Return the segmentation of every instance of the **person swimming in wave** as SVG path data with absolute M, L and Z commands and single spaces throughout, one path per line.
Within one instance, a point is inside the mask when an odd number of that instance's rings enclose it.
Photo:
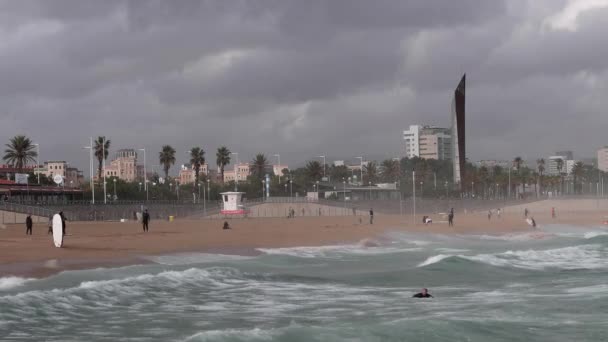
M 412 298 L 435 298 L 430 294 L 428 293 L 428 289 L 427 288 L 423 288 L 420 293 L 418 293 L 412 296 Z

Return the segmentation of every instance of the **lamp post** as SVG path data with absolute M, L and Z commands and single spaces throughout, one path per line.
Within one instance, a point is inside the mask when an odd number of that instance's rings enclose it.
M 343 189 L 344 205 L 344 209 L 346 209 L 346 182 L 343 177 Z
M 273 156 L 277 157 L 277 163 L 279 168 L 281 167 L 280 158 L 280 154 L 276 154 Z M 281 175 L 282 171 L 283 170 L 279 169 L 278 176 L 279 185 L 281 182 Z
M 317 157 L 324 159 L 323 160 L 323 176 L 325 179 L 326 175 L 326 156 L 324 155 L 320 156 Z
M 415 188 L 416 190 L 415 174 L 415 170 L 412 171 L 413 190 L 413 216 L 414 224 L 416 221 L 416 193 Z
M 175 183 L 176 189 L 176 193 L 177 199 L 179 202 L 179 184 L 176 179 Z
M 423 197 L 423 186 L 424 182 L 422 180 L 420 183 L 421 190 L 420 188 L 420 196 L 422 200 Z
M 449 197 L 448 190 L 448 182 L 446 179 L 445 183 L 446 199 L 450 198 Z
M 316 181 L 316 186 L 317 198 L 317 202 L 319 199 L 319 181 Z
M 235 178 L 235 192 L 239 191 L 238 190 L 238 174 L 237 170 L 239 162 L 238 159 L 238 153 L 234 152 L 231 152 L 232 155 L 233 153 L 236 157 L 236 162 L 234 166 Z
M 104 204 L 108 203 L 107 202 L 107 187 L 106 176 L 106 172 L 105 168 L 106 164 L 105 159 L 106 161 L 105 150 L 105 144 L 106 140 L 104 135 L 102 143 L 102 156 L 103 180 L 104 200 Z
M 198 197 L 199 203 L 200 205 L 201 191 L 201 184 L 200 182 L 197 184 L 198 188 Z
M 139 150 L 143 151 L 144 155 L 144 186 L 146 193 L 146 201 L 150 200 L 149 199 L 148 184 L 147 178 L 146 159 L 146 152 L 145 148 L 140 148 Z
M 261 195 L 262 202 L 264 202 L 265 194 L 265 187 L 266 181 L 264 180 L 262 180 L 262 197 Z
M 139 192 L 141 192 L 142 182 L 139 182 Z
M 210 202 L 210 179 L 207 179 L 207 198 Z
M 364 184 L 362 183 L 363 181 L 363 157 L 356 157 L 356 159 L 360 159 L 360 175 L 361 179 L 360 180 L 360 184 Z
M 90 154 L 90 184 L 92 192 L 92 204 L 95 204 L 95 194 L 94 177 L 94 173 L 93 152 L 93 139 L 94 138 L 90 137 L 90 146 L 86 146 L 82 148 L 91 150 L 90 151 L 89 156 Z
M 290 197 L 291 201 L 293 201 L 292 196 L 293 198 L 293 182 L 290 178 L 289 182 L 290 186 Z
M 114 191 L 114 200 L 115 202 L 117 198 L 116 189 L 116 182 L 117 182 L 116 178 L 113 179 Z
M 471 182 L 471 197 L 474 198 L 475 196 L 474 186 L 474 182 Z
M 40 164 L 39 165 L 40 148 L 39 150 L 40 145 L 37 143 L 33 144 L 34 145 L 35 145 L 37 149 L 36 162 L 36 169 L 38 169 Z M 37 183 L 40 184 L 40 174 L 39 170 L 36 172 L 37 176 Z
M 368 181 L 369 197 L 370 201 L 372 200 L 372 196 L 371 193 L 372 195 L 371 188 L 371 183 L 372 182 Z

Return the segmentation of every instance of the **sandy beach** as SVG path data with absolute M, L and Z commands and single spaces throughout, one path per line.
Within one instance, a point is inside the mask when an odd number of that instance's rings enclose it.
M 152 221 L 148 233 L 142 232 L 141 225 L 135 222 L 68 222 L 64 248 L 55 248 L 44 224 L 35 224 L 32 236 L 25 236 L 25 225 L 9 225 L 0 231 L 0 276 L 15 275 L 37 277 L 45 276 L 67 269 L 76 269 L 144 263 L 142 256 L 188 252 L 201 252 L 248 255 L 255 254 L 257 248 L 312 246 L 359 243 L 364 239 L 377 239 L 381 242 L 384 233 L 396 231 L 453 234 L 500 234 L 532 230 L 519 212 L 509 212 L 498 219 L 495 214 L 490 222 L 486 213 L 456 214 L 455 227 L 449 227 L 442 217 L 434 217 L 435 222 L 431 225 L 425 225 L 420 222 L 414 224 L 412 216 L 376 215 L 374 224 L 370 225 L 368 216 L 279 218 L 229 219 L 231 230 L 221 230 L 224 220 L 200 220 Z M 602 226 L 603 212 L 570 212 L 555 219 L 550 218 L 550 212 L 532 212 L 538 224 L 559 223 L 583 226 Z M 416 221 L 422 220 L 421 214 Z

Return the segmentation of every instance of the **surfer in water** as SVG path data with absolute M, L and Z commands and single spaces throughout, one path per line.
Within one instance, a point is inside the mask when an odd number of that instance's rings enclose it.
M 428 289 L 427 288 L 423 288 L 420 292 L 412 296 L 412 298 L 433 298 L 433 296 L 432 295 L 428 293 Z

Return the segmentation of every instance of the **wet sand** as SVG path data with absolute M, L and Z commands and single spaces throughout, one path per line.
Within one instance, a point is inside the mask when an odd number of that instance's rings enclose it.
M 228 221 L 232 229 L 221 230 L 224 220 L 203 220 L 151 221 L 149 232 L 144 233 L 140 224 L 133 222 L 69 222 L 63 248 L 55 248 L 45 225 L 34 225 L 32 236 L 25 236 L 25 225 L 9 225 L 4 229 L 0 229 L 0 277 L 12 275 L 35 277 L 42 277 L 64 270 L 139 264 L 149 262 L 141 256 L 189 252 L 200 252 L 247 255 L 256 254 L 256 248 L 264 248 L 329 245 L 334 244 L 357 243 L 364 239 L 382 239 L 382 235 L 388 232 L 425 232 L 449 234 L 499 234 L 531 230 L 519 213 L 503 214 L 500 220 L 495 216 L 489 222 L 486 213 L 456 214 L 455 227 L 449 227 L 442 217 L 432 216 L 435 222 L 431 225 L 421 224 L 422 216 L 417 216 L 415 225 L 412 217 L 393 215 L 376 215 L 374 224 L 370 225 L 368 216 L 279 218 L 234 219 Z M 602 212 L 592 213 L 587 212 L 580 214 L 572 213 L 553 219 L 546 213 L 538 213 L 535 218 L 539 225 L 546 223 L 559 223 L 586 226 L 602 226 L 603 216 Z

